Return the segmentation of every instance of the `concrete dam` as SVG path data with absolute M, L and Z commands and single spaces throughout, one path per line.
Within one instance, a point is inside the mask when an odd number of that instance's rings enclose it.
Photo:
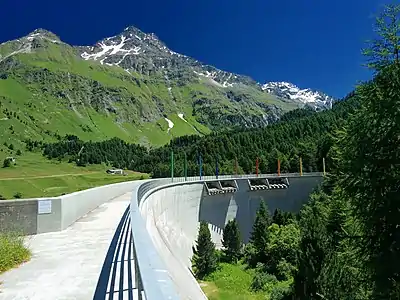
M 199 222 L 203 220 L 207 222 L 216 246 L 220 248 L 224 225 L 231 219 L 237 218 L 244 242 L 248 242 L 257 210 L 261 201 L 265 201 L 271 213 L 277 208 L 287 211 L 297 212 L 308 199 L 310 194 L 323 180 L 322 173 L 311 173 L 291 174 L 228 175 L 216 177 L 212 176 L 154 179 L 119 183 L 94 188 L 56 197 L 9 200 L 0 200 L 0 232 L 15 231 L 25 233 L 27 242 L 33 253 L 32 259 L 19 267 L 0 275 L 0 298 L 5 300 L 20 299 L 38 299 L 42 300 L 65 299 L 87 300 L 122 299 L 154 300 L 207 299 L 191 271 L 192 246 L 197 238 Z
M 157 187 L 147 186 L 142 193 L 142 197 L 139 201 L 139 209 L 151 239 L 158 253 L 161 257 L 181 299 L 207 299 L 191 272 L 192 247 L 197 237 L 199 222 L 204 221 L 208 222 L 214 244 L 220 248 L 223 229 L 226 223 L 233 218 L 237 219 L 244 243 L 248 242 L 257 210 L 262 200 L 266 203 L 271 213 L 277 208 L 285 211 L 298 212 L 308 199 L 310 194 L 323 180 L 322 175 L 309 175 L 306 176 L 281 177 L 277 176 L 248 178 L 228 179 L 173 183 L 165 184 Z

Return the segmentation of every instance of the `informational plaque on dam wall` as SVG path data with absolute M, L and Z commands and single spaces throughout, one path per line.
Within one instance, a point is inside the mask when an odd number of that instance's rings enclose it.
M 50 200 L 38 200 L 38 214 L 50 214 L 52 211 L 52 201 Z

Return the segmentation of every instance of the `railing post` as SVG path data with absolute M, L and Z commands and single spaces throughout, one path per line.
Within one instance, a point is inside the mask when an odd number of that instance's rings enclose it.
M 138 295 L 138 300 L 142 300 L 143 299 L 142 294 L 143 289 L 141 281 L 141 277 L 139 268 L 136 253 L 135 249 L 134 251 L 135 255 L 135 259 L 134 263 L 135 267 L 135 284 L 137 289 Z

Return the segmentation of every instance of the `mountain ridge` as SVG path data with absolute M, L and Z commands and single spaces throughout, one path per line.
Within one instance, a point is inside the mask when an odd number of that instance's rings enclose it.
M 195 66 L 192 65 L 194 73 L 200 76 L 210 77 L 223 87 L 232 87 L 234 84 L 241 83 L 244 79 L 246 84 L 253 84 L 258 86 L 261 90 L 266 91 L 279 97 L 282 94 L 269 87 L 278 82 L 267 82 L 263 84 L 255 81 L 250 76 L 240 75 L 236 73 L 228 72 L 200 62 L 195 59 L 183 54 L 178 53 L 168 48 L 166 44 L 160 40 L 154 33 L 145 33 L 133 26 L 129 26 L 124 29 L 124 31 L 114 36 L 103 39 L 97 42 L 96 44 L 103 44 L 104 55 L 108 52 L 108 47 L 112 48 L 112 45 L 108 46 L 104 45 L 104 41 L 113 41 L 114 38 L 124 37 L 120 44 L 114 47 L 114 51 L 118 47 L 122 48 L 125 40 L 125 34 L 130 36 L 130 38 L 141 40 L 145 39 L 154 41 L 159 44 L 158 46 L 172 55 L 176 55 L 192 62 Z M 288 93 L 282 96 L 284 99 L 297 100 L 302 103 L 313 104 L 318 108 L 331 108 L 335 99 L 320 91 L 308 89 L 301 89 L 292 83 L 286 82 L 280 82 L 282 83 L 286 83 L 293 88 L 297 89 L 298 97 L 290 97 Z M 85 59 L 89 59 L 97 54 L 90 55 L 85 51 L 80 55 Z M 140 51 L 141 47 L 136 46 L 133 55 L 140 55 Z M 116 63 L 118 65 L 122 62 L 124 58 L 130 54 L 128 50 L 120 61 Z M 86 46 L 85 49 L 90 49 L 93 53 L 94 48 L 90 46 Z M 107 57 L 100 61 L 102 64 L 108 57 Z M 223 73 L 222 79 L 217 73 Z M 111 52 L 111 54 L 117 54 L 118 50 L 115 52 Z M 237 80 L 230 81 L 232 77 Z M 206 71 L 204 72 L 198 71 L 200 70 L 198 69 Z M 161 68 L 165 68 L 165 66 L 161 66 Z M 127 65 L 129 68 L 129 63 Z
M 149 145 L 163 145 L 174 137 L 191 134 L 203 135 L 219 129 L 238 127 L 247 128 L 265 126 L 278 120 L 283 113 L 305 105 L 299 101 L 292 101 L 263 91 L 260 84 L 249 77 L 223 71 L 171 50 L 153 34 L 144 33 L 132 26 L 119 34 L 99 41 L 93 46 L 72 46 L 64 42 L 55 34 L 44 29 L 38 29 L 21 38 L 0 45 L 0 101 L 3 106 L 2 116 L 5 121 L 0 122 L 0 126 L 6 133 L 0 139 L 9 139 L 18 134 L 20 140 L 26 139 L 29 135 L 23 127 L 27 127 L 31 133 L 39 139 L 53 139 L 61 135 L 73 133 L 84 139 L 101 139 L 117 136 L 128 141 Z M 10 118 L 10 112 L 21 115 L 18 123 Z M 21 128 L 18 133 L 7 129 L 13 126 Z M 36 112 L 32 111 L 32 107 L 36 107 Z

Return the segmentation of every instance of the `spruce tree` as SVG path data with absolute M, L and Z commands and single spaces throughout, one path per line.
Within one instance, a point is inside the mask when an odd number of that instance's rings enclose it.
M 348 125 L 339 137 L 337 146 L 338 158 L 338 185 L 342 190 L 343 197 L 352 203 L 354 213 L 362 226 L 363 240 L 359 242 L 360 253 L 366 256 L 369 272 L 373 285 L 372 299 L 400 299 L 400 236 L 399 232 L 400 208 L 399 198 L 400 192 L 400 95 L 400 66 L 398 58 L 400 23 L 398 16 L 400 10 L 400 6 L 388 6 L 378 20 L 377 25 L 377 31 L 380 36 L 374 41 L 373 46 L 366 54 L 377 54 L 372 56 L 374 63 L 369 65 L 377 71 L 374 80 L 361 86 L 357 91 L 362 101 L 362 107 L 356 115 L 350 120 Z
M 268 241 L 268 228 L 272 222 L 267 206 L 263 200 L 260 202 L 260 206 L 256 214 L 256 218 L 253 227 L 250 239 L 250 241 L 253 245 L 255 249 L 258 262 L 265 263 L 267 262 L 267 258 L 265 252 Z
M 211 239 L 211 234 L 208 227 L 207 223 L 205 221 L 201 221 L 199 231 L 198 238 L 196 242 L 196 247 L 193 252 L 194 254 L 192 259 L 192 263 L 195 276 L 199 279 L 203 279 L 203 278 L 211 273 L 216 270 L 218 261 L 217 260 L 215 245 Z
M 276 208 L 274 212 L 273 218 L 272 219 L 272 223 L 274 223 L 278 225 L 285 225 L 285 217 L 282 211 L 278 208 Z
M 340 148 L 339 167 L 341 172 L 339 178 L 339 184 L 343 191 L 344 197 L 353 204 L 355 214 L 363 226 L 364 240 L 360 243 L 361 253 L 368 254 L 368 265 L 371 272 L 372 280 L 375 284 L 373 299 L 397 299 L 400 280 L 400 238 L 398 225 L 400 218 L 399 188 L 400 184 L 400 139 L 400 111 L 400 68 L 396 63 L 380 72 L 371 83 L 364 86 L 359 90 L 364 102 L 364 106 L 361 110 L 351 121 L 340 139 L 338 148 Z
M 236 218 L 232 220 L 228 221 L 223 232 L 223 237 L 222 244 L 224 248 L 224 252 L 229 262 L 237 262 L 237 260 L 240 256 L 241 253 L 242 241 L 238 225 Z
M 375 30 L 377 34 L 374 40 L 369 41 L 369 47 L 363 49 L 363 53 L 367 58 L 367 66 L 372 69 L 378 72 L 390 65 L 395 64 L 399 64 L 400 38 L 400 24 L 399 19 L 400 9 L 400 5 L 389 4 L 391 5 L 386 5 L 384 9 L 376 19 Z
M 309 203 L 302 209 L 300 219 L 301 235 L 299 248 L 297 256 L 298 264 L 298 269 L 294 277 L 294 285 L 293 287 L 294 299 L 299 300 L 318 299 L 319 285 L 318 279 L 327 254 L 326 243 L 326 239 L 327 235 L 326 230 L 327 206 L 328 196 L 320 190 L 312 195 Z

